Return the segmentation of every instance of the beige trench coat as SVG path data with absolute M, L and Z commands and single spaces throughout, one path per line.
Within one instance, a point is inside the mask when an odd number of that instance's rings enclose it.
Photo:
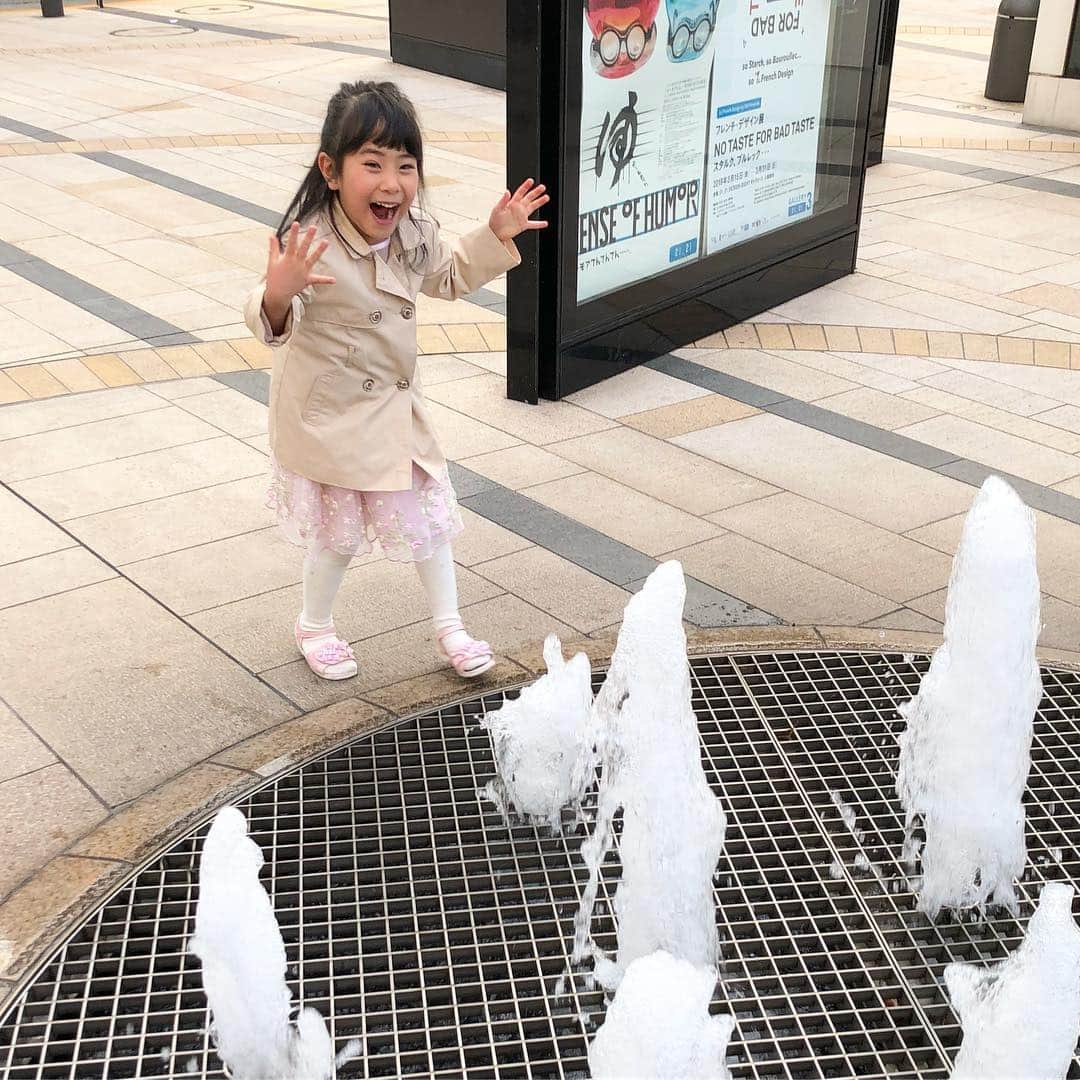
M 317 238 L 331 241 L 315 272 L 336 277 L 335 285 L 308 286 L 293 302 L 282 333 L 275 339 L 262 311 L 264 283 L 252 290 L 245 304 L 245 321 L 256 338 L 275 347 L 269 406 L 270 446 L 278 462 L 287 469 L 321 483 L 363 491 L 403 491 L 411 487 L 412 461 L 439 478 L 446 468 L 416 370 L 416 299 L 418 292 L 450 301 L 468 293 L 521 262 L 516 250 L 503 244 L 485 224 L 452 244 L 440 239 L 437 224 L 420 216 L 418 225 L 406 219 L 395 232 L 387 258 L 373 251 L 336 204 L 331 212 L 316 218 Z M 426 245 L 426 256 L 420 261 L 421 245 Z

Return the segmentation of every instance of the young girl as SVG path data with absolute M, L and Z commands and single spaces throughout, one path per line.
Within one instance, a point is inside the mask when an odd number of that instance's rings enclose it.
M 464 527 L 422 391 L 416 366 L 416 294 L 451 299 L 467 294 L 520 262 L 513 237 L 547 223 L 529 218 L 549 197 L 530 180 L 500 198 L 486 224 L 452 244 L 440 238 L 437 223 L 412 208 L 423 181 L 423 149 L 414 107 L 393 83 L 344 83 L 329 103 L 318 154 L 271 242 L 265 280 L 248 296 L 244 319 L 257 338 L 276 348 L 270 399 L 269 429 L 274 474 L 269 501 L 290 540 L 306 547 L 303 574 L 303 608 L 295 624 L 295 640 L 311 670 L 325 679 L 346 679 L 358 674 L 353 650 L 335 632 L 331 607 L 352 556 L 370 551 L 375 538 L 389 559 L 415 562 L 430 604 L 440 651 L 462 677 L 477 677 L 494 664 L 491 646 L 467 635 L 459 614 L 451 541 Z

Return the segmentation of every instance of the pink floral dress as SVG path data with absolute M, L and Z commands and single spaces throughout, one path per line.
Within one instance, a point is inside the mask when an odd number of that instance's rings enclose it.
M 327 547 L 342 555 L 367 554 L 377 540 L 387 558 L 401 562 L 423 561 L 462 532 L 463 525 L 457 499 L 448 475 L 434 478 L 413 462 L 410 491 L 366 492 L 322 484 L 285 469 L 275 459 L 267 506 L 274 511 L 286 538 L 314 553 Z

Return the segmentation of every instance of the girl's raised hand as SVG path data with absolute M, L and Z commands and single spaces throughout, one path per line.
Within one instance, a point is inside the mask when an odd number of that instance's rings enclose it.
M 269 239 L 269 253 L 266 277 L 266 296 L 287 303 L 309 285 L 335 284 L 335 277 L 313 273 L 314 267 L 329 245 L 329 241 L 325 239 L 312 247 L 317 229 L 313 226 L 308 228 L 303 237 L 299 237 L 300 227 L 295 221 L 289 229 L 284 246 L 274 234 Z
M 530 220 L 531 215 L 550 200 L 543 184 L 535 185 L 533 179 L 526 179 L 512 195 L 509 190 L 505 192 L 490 214 L 489 226 L 501 242 L 511 239 L 524 231 L 546 228 L 549 222 L 542 220 Z

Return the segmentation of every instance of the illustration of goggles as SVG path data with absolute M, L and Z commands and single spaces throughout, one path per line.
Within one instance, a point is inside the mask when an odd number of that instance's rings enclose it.
M 631 62 L 640 59 L 655 32 L 655 23 L 646 30 L 639 22 L 622 31 L 609 26 L 605 28 L 598 41 L 594 41 L 594 48 L 605 67 L 614 67 L 619 61 L 621 53 L 625 51 L 626 56 Z
M 717 11 L 717 0 L 713 0 L 703 7 L 698 4 L 667 0 L 669 21 L 668 36 L 668 55 L 673 62 L 684 62 L 698 58 L 708 46 L 715 28 Z M 683 12 L 680 16 L 680 5 Z
M 654 50 L 658 35 L 655 22 L 660 0 L 584 0 L 585 16 L 591 33 L 590 54 L 593 69 L 602 77 L 612 79 L 624 77 L 639 69 L 648 61 Z

